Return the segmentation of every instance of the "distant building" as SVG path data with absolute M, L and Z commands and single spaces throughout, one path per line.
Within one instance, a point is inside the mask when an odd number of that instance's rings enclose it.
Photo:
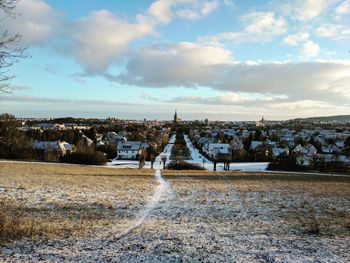
M 177 114 L 177 110 L 175 110 L 174 118 L 173 123 L 175 124 L 179 124 L 181 122 L 181 118 L 179 118 Z
M 33 147 L 36 151 L 39 158 L 43 158 L 44 156 L 45 155 L 50 154 L 52 159 L 50 160 L 54 161 L 58 161 L 59 157 L 75 152 L 77 150 L 75 146 L 64 141 L 37 141 L 33 142 Z
M 256 122 L 256 127 L 265 127 L 266 126 L 266 122 L 263 116 L 262 115 L 262 119 Z
M 122 159 L 137 160 L 139 155 L 141 152 L 141 142 L 139 141 L 119 141 L 117 145 L 117 157 L 118 159 Z
M 212 158 L 217 158 L 221 155 L 231 155 L 231 149 L 230 144 L 224 143 L 211 143 L 209 144 L 208 155 Z

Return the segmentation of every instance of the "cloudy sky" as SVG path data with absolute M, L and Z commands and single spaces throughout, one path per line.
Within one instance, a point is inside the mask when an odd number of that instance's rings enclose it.
M 21 15 L 14 19 L 6 17 L 1 19 L 1 28 L 7 28 L 10 33 L 20 32 L 31 56 L 12 67 L 10 72 L 17 76 L 12 82 L 12 94 L 0 94 L 0 112 L 9 112 L 21 117 L 50 117 L 57 116 L 104 117 L 113 116 L 121 118 L 148 119 L 170 119 L 176 107 L 182 119 L 255 120 L 263 115 L 268 119 L 288 119 L 298 117 L 327 115 L 350 114 L 350 0 L 285 0 L 277 1 L 201 0 L 146 0 L 124 1 L 100 0 L 21 0 L 16 9 Z

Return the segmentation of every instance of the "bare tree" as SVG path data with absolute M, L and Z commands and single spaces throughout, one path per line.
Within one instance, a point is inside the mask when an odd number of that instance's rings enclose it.
M 9 69 L 13 64 L 18 62 L 21 58 L 25 58 L 27 56 L 26 51 L 25 53 L 26 48 L 20 46 L 20 42 L 22 38 L 21 34 L 16 34 L 11 36 L 7 30 L 0 33 L 0 92 L 10 92 L 9 86 L 9 82 L 14 76 L 9 73 Z M 14 19 L 18 15 L 15 11 L 16 3 L 17 5 L 18 0 L 0 0 L 0 10 L 8 17 Z
M 14 17 L 16 16 L 16 13 L 14 11 L 15 8 L 17 3 L 18 3 L 18 0 L 0 0 L 0 8 L 5 14 L 9 16 Z

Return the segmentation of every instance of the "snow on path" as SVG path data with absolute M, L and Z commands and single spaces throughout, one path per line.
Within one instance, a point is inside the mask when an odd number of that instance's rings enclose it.
M 161 158 L 162 156 L 166 156 L 167 157 L 166 166 L 170 161 L 170 157 L 172 149 L 173 146 L 175 141 L 176 136 L 174 133 L 170 139 L 169 138 L 169 143 L 165 146 L 163 152 L 162 152 L 156 157 L 155 161 L 155 165 L 159 165 L 159 169 L 164 169 L 161 167 L 163 167 L 161 163 Z
M 193 145 L 191 141 L 188 137 L 188 135 L 184 135 L 184 138 L 189 149 L 190 149 L 192 160 L 188 160 L 187 162 L 200 165 L 203 166 L 203 159 L 204 161 L 204 168 L 208 170 L 213 170 L 214 165 L 213 164 L 213 163 L 200 153 L 198 149 Z M 234 162 L 230 163 L 230 170 L 254 171 L 265 171 L 269 163 L 267 162 L 244 162 L 236 163 L 238 162 Z M 223 164 L 218 162 L 217 167 L 217 171 L 223 171 Z
M 160 166 L 156 168 L 155 177 L 158 183 L 158 185 L 155 192 L 150 200 L 144 209 L 140 211 L 136 217 L 136 221 L 130 226 L 128 228 L 118 235 L 114 236 L 117 231 L 118 233 L 118 230 L 113 229 L 111 235 L 110 233 L 107 237 L 109 243 L 111 238 L 115 241 L 120 239 L 127 235 L 135 229 L 145 222 L 152 212 L 158 205 L 163 198 L 168 195 L 172 194 L 171 186 L 170 186 L 169 182 L 165 181 L 161 175 L 160 168 L 159 170 Z

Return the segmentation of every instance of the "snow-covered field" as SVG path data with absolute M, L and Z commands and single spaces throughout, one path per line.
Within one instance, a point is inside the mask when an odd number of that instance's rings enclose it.
M 237 172 L 231 175 L 226 173 L 212 174 L 200 172 L 163 171 L 140 171 L 133 169 L 115 169 L 36 164 L 1 163 L 0 176 L 0 203 L 7 203 L 24 210 L 27 216 L 37 219 L 38 225 L 45 223 L 58 228 L 58 234 L 36 240 L 22 239 L 0 247 L 0 262 L 196 262 L 200 261 L 209 262 L 349 262 L 350 254 L 348 247 L 350 243 L 350 179 L 346 177 L 316 177 L 312 175 L 271 175 Z

